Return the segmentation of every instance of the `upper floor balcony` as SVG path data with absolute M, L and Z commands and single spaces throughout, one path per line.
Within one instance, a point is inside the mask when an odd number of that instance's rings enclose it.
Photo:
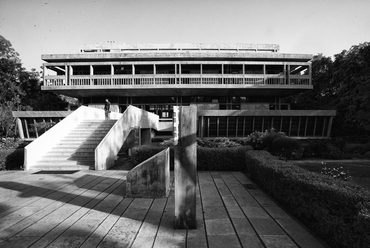
M 238 63 L 200 62 L 192 61 L 179 63 L 158 63 L 148 62 L 124 63 L 120 62 L 104 63 L 92 62 L 88 64 L 84 63 L 50 63 L 44 64 L 44 79 L 42 89 L 76 97 L 83 96 L 110 95 L 132 96 L 159 95 L 210 95 L 214 94 L 225 95 L 274 95 L 285 96 L 312 89 L 311 76 L 311 67 L 310 63 L 297 62 L 293 63 L 287 62 L 272 62 Z M 54 75 L 50 75 L 49 71 L 54 71 Z

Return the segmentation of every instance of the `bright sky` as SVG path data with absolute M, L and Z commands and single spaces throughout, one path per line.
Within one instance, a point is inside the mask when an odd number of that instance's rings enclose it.
M 370 41 L 370 0 L 249 0 L 87 0 L 0 0 L 0 34 L 12 43 L 14 49 L 19 53 L 24 67 L 28 70 L 35 67 L 38 71 L 42 63 L 41 54 L 64 54 L 77 53 L 84 44 L 104 43 L 108 41 L 131 43 L 250 43 L 279 44 L 281 53 L 323 54 L 327 56 L 331 56 L 360 43 Z

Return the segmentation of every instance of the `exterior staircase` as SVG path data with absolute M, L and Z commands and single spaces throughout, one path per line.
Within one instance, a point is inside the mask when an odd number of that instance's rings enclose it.
M 67 135 L 55 146 L 32 167 L 32 169 L 39 170 L 84 170 L 95 169 L 95 149 L 111 128 L 115 124 L 116 120 L 86 120 L 81 123 Z

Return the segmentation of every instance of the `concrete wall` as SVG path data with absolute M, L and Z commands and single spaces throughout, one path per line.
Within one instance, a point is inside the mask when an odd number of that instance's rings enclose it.
M 129 106 L 123 114 L 122 116 L 115 124 L 97 147 L 95 150 L 95 170 L 104 170 L 108 169 L 114 165 L 114 162 L 118 153 L 128 136 L 130 132 L 132 127 L 146 128 L 150 128 L 158 130 L 159 116 L 141 109 L 137 108 L 133 106 Z
M 170 157 L 169 148 L 157 154 L 136 166 L 127 174 L 126 189 L 126 197 L 168 197 L 170 190 Z

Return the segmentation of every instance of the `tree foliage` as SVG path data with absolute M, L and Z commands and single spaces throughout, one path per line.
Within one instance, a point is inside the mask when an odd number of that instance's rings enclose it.
M 18 58 L 19 54 L 15 51 L 10 42 L 0 35 L 0 136 L 9 136 L 15 134 L 10 131 L 14 129 L 14 120 L 10 111 L 31 110 L 61 110 L 67 107 L 68 103 L 56 94 L 41 91 L 41 85 L 39 73 L 34 69 L 30 72 L 25 70 L 22 66 L 21 60 Z
M 345 50 L 335 56 L 335 60 L 333 64 L 335 70 L 333 74 L 333 80 L 335 81 L 337 88 L 337 96 L 334 101 L 338 112 L 338 122 L 339 120 L 344 130 L 363 130 L 370 131 L 370 41 L 356 46 L 352 46 L 350 50 Z
M 333 132 L 353 134 L 365 131 L 370 131 L 370 43 L 366 42 L 361 44 L 353 46 L 348 50 L 344 50 L 340 53 L 334 56 L 334 62 L 330 57 L 326 57 L 321 54 L 314 56 L 312 63 L 312 78 L 313 90 L 286 99 L 291 102 L 294 109 L 333 109 L 337 110 L 337 115 L 334 119 Z

